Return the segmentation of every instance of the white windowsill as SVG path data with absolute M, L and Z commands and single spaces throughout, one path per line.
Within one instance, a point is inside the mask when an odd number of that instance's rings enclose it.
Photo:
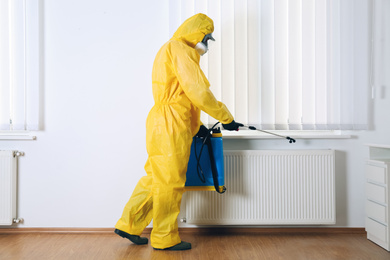
M 267 132 L 269 132 L 284 136 L 288 136 L 292 138 L 299 139 L 348 139 L 353 137 L 350 135 L 342 134 L 340 130 L 330 131 L 310 131 L 306 130 L 302 131 L 294 131 L 290 130 L 286 131 L 278 130 L 271 130 Z M 280 139 L 281 137 L 276 136 L 258 131 L 254 130 L 249 130 L 229 131 L 223 130 L 222 133 L 224 139 Z
M 0 133 L 0 141 L 9 140 L 36 140 L 37 138 L 36 136 L 31 133 L 27 132 L 2 132 L 4 133 Z
M 341 134 L 341 131 L 290 131 L 273 130 L 267 132 L 271 132 L 280 135 L 298 139 L 348 139 L 352 137 L 351 135 Z M 222 130 L 222 134 L 224 139 L 280 139 L 281 137 L 276 136 L 258 131 L 251 130 L 247 130 L 231 131 Z M 9 133 L 0 133 L 0 140 L 37 140 L 37 137 L 27 132 L 13 133 Z

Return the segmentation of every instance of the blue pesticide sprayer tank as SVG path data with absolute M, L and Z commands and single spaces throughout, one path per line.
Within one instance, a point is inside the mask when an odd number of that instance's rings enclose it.
M 190 157 L 187 170 L 185 188 L 187 191 L 196 190 L 204 190 L 211 191 L 215 190 L 219 193 L 224 193 L 226 190 L 225 184 L 224 167 L 223 150 L 222 135 L 220 129 L 214 129 L 211 137 L 204 138 L 194 137 L 192 143 Z

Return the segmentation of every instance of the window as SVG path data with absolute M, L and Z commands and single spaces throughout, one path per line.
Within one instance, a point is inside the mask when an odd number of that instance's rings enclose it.
M 369 54 L 370 18 L 369 14 L 370 10 L 369 1 L 337 0 L 231 0 L 207 1 L 170 0 L 170 37 L 185 19 L 196 13 L 203 12 L 214 20 L 215 30 L 213 34 L 216 42 L 211 45 L 208 53 L 201 58 L 201 66 L 211 84 L 211 89 L 217 98 L 225 103 L 234 116 L 236 121 L 256 126 L 266 130 L 307 130 L 366 129 L 368 123 L 369 81 L 370 61 Z M 203 114 L 202 122 L 212 124 L 216 120 Z
M 39 0 L 0 0 L 0 131 L 15 131 L 38 130 L 39 126 L 39 47 Z

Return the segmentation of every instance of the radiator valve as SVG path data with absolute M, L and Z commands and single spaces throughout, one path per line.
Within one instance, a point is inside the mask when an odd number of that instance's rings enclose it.
M 24 219 L 22 218 L 14 218 L 13 221 L 13 223 L 17 224 L 25 222 L 24 221 Z
M 14 157 L 17 157 L 24 156 L 24 152 L 16 151 L 14 153 Z

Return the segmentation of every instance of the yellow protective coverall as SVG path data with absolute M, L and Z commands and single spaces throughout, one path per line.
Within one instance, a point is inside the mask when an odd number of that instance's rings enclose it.
M 118 229 L 133 235 L 140 235 L 153 218 L 153 227 L 151 235 L 151 246 L 161 249 L 171 247 L 181 242 L 178 232 L 177 219 L 180 209 L 182 195 L 185 190 L 186 172 L 190 154 L 190 149 L 193 137 L 198 131 L 200 127 L 200 111 L 202 110 L 222 123 L 227 124 L 233 121 L 233 117 L 224 104 L 216 100 L 209 88 L 210 84 L 199 66 L 200 56 L 194 48 L 196 44 L 202 40 L 206 34 L 212 33 L 214 29 L 213 22 L 210 18 L 203 14 L 197 14 L 186 20 L 178 29 L 170 40 L 162 46 L 157 54 L 153 65 L 152 80 L 153 95 L 155 104 L 149 113 L 146 124 L 146 139 L 148 158 L 145 167 L 146 175 L 140 179 L 124 209 L 122 216 L 115 226 Z

